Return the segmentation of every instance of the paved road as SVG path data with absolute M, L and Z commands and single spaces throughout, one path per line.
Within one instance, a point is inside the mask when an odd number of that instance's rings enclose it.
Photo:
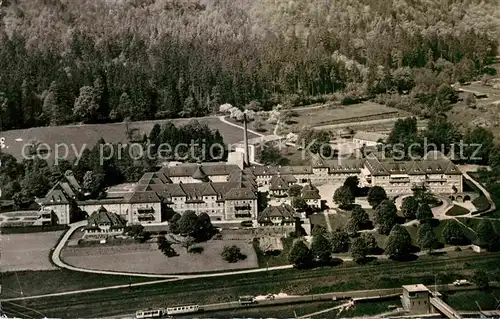
M 469 175 L 468 172 L 471 171 L 471 167 L 467 165 L 458 165 L 459 170 L 462 172 L 463 176 L 469 180 L 482 192 L 489 202 L 490 204 L 490 208 L 486 211 L 480 214 L 482 215 L 490 213 L 496 210 L 496 206 L 494 202 L 491 197 L 490 193 L 478 182 Z M 471 215 L 470 213 L 467 215 L 463 215 L 466 216 Z

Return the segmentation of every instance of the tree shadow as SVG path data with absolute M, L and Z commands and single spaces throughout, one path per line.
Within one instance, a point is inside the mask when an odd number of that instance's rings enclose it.
M 391 256 L 390 259 L 395 261 L 402 262 L 408 262 L 417 260 L 419 258 L 417 255 L 413 254 L 405 254 L 407 255 L 397 256 Z
M 364 223 L 360 224 L 360 230 L 369 230 L 374 229 L 374 225 L 372 220 L 368 221 Z
M 440 220 L 433 218 L 429 220 L 426 222 L 430 224 L 429 225 L 433 228 L 435 228 L 439 226 L 440 222 Z
M 361 265 L 365 265 L 369 263 L 375 261 L 373 260 L 377 260 L 377 258 L 372 256 L 367 256 L 369 257 L 366 257 L 362 259 L 356 261 L 357 264 Z
M 370 250 L 370 252 L 371 255 L 383 255 L 384 253 L 384 249 L 380 248 L 381 247 L 377 247 Z
M 421 248 L 415 245 L 413 245 L 411 246 L 409 251 L 413 254 L 421 251 Z
M 400 216 L 396 216 L 396 223 L 399 224 L 403 224 L 407 221 L 406 220 L 404 217 Z

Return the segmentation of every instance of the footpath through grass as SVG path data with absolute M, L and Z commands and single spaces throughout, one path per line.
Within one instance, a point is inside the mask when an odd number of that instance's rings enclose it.
M 496 270 L 500 261 L 500 253 L 475 254 L 469 251 L 449 253 L 441 256 L 425 256 L 411 262 L 378 261 L 361 266 L 351 262 L 343 263 L 337 266 L 308 270 L 299 270 L 293 269 L 208 278 L 191 279 L 175 282 L 68 296 L 30 300 L 25 300 L 24 305 L 42 312 L 47 316 L 67 318 L 86 317 L 98 317 L 115 315 L 130 314 L 139 309 L 151 307 L 161 307 L 191 303 L 200 304 L 220 303 L 236 300 L 242 295 L 254 295 L 283 292 L 290 294 L 307 294 L 340 291 L 399 287 L 404 284 L 433 284 L 437 274 L 439 283 L 448 283 L 458 279 L 469 278 L 474 269 Z M 8 303 L 3 307 L 9 307 Z

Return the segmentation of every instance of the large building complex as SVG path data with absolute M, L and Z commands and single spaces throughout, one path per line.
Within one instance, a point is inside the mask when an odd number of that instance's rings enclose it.
M 157 223 L 162 222 L 167 211 L 183 212 L 191 209 L 198 213 L 207 212 L 213 221 L 229 222 L 250 220 L 257 224 L 258 218 L 257 200 L 259 190 L 277 196 L 286 196 L 289 187 L 295 183 L 305 186 L 302 193 L 309 205 L 319 207 L 321 199 L 317 190 L 317 186 L 328 184 L 340 186 L 348 176 L 358 176 L 362 186 L 381 186 L 385 188 L 389 196 L 408 194 L 416 187 L 426 187 L 435 193 L 449 196 L 463 191 L 462 175 L 455 165 L 440 153 L 431 153 L 427 158 L 411 161 L 396 161 L 371 155 L 363 159 L 324 160 L 315 156 L 309 166 L 242 166 L 225 163 L 178 164 L 163 167 L 156 172 L 146 173 L 137 183 L 116 186 L 109 189 L 105 199 L 79 201 L 77 195 L 82 188 L 70 173 L 52 188 L 41 202 L 44 211 L 53 211 L 59 224 L 70 223 L 72 210 L 79 208 L 89 214 L 102 208 L 118 215 L 129 223 Z

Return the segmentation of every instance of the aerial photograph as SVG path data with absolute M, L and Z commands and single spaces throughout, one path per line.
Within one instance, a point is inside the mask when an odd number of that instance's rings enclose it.
M 0 319 L 83 319 L 226 318 L 327 319 L 348 318 L 453 319 L 500 318 L 500 0 L 0 0 Z

